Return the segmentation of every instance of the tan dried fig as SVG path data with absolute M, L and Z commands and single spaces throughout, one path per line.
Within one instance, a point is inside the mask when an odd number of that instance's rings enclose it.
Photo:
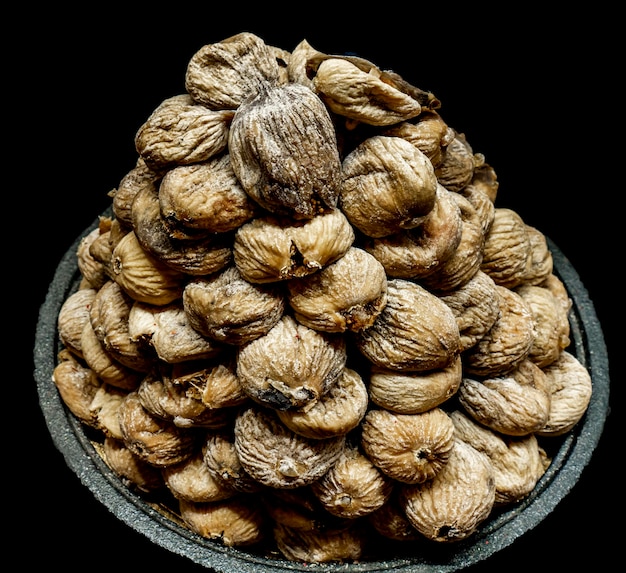
M 344 158 L 342 166 L 343 170 L 343 180 L 339 197 L 339 205 L 351 224 L 369 237 L 382 237 L 419 226 L 434 207 L 437 189 L 437 181 L 433 167 L 426 155 L 407 141 L 398 137 L 372 136 L 359 145 Z
M 543 233 L 534 227 L 526 225 L 526 228 L 530 249 L 529 255 L 524 272 L 522 273 L 521 284 L 541 285 L 554 270 L 554 261 L 545 236 Z
M 355 333 L 355 341 L 360 352 L 374 364 L 383 368 L 400 371 L 421 371 L 432 370 L 448 366 L 459 355 L 460 337 L 456 320 L 450 308 L 437 297 L 416 283 L 401 279 L 388 280 L 388 296 L 386 305 L 371 327 Z
M 547 382 L 550 394 L 550 407 L 547 421 L 536 433 L 540 436 L 560 436 L 571 430 L 581 420 L 588 408 L 593 392 L 592 378 L 589 372 L 576 356 L 565 350 L 558 359 L 543 369 Z
M 483 249 L 483 259 L 481 265 L 481 270 L 493 278 L 496 284 L 510 288 L 514 287 L 521 283 L 531 256 L 531 250 L 527 227 L 519 214 L 511 209 L 499 207 L 495 209 L 495 216 L 490 229 L 485 238 Z
M 315 273 L 299 279 L 293 279 L 287 282 L 288 300 L 296 318 L 299 322 L 316 330 L 332 332 L 358 331 L 369 327 L 381 312 L 387 301 L 387 279 L 384 267 L 373 255 L 358 247 L 350 247 L 342 257 Z
M 90 408 L 96 415 L 98 427 L 105 437 L 111 437 L 120 440 L 124 439 L 119 425 L 119 419 L 118 412 L 120 404 L 128 392 L 107 384 L 102 384 L 98 389 L 91 403 Z
M 255 97 L 244 102 L 237 110 L 231 125 L 228 143 L 232 167 L 244 190 L 258 203 L 270 212 L 299 219 L 309 219 L 318 214 L 327 212 L 336 206 L 341 180 L 341 167 L 334 127 L 326 107 L 310 89 L 300 84 L 291 83 L 264 89 Z
M 131 337 L 129 329 L 129 317 L 134 301 L 115 281 L 109 280 L 99 289 L 93 301 L 90 313 L 90 321 L 95 334 L 105 350 L 114 359 L 129 368 L 142 372 L 146 372 L 153 366 L 155 357 L 148 347 L 140 341 L 135 340 Z
M 75 355 L 65 348 L 58 354 L 58 361 L 53 370 L 52 379 L 64 403 L 68 408 L 79 420 L 87 425 L 95 428 L 99 427 L 97 412 L 92 409 L 92 403 L 102 382 L 92 370 L 77 359 Z
M 215 43 L 205 45 L 192 56 L 188 64 L 185 79 L 185 88 L 195 102 L 200 103 L 212 110 L 236 109 L 247 99 L 257 94 L 265 84 L 279 84 L 280 70 L 274 51 L 260 37 L 248 32 L 242 32 Z
M 124 225 L 132 228 L 132 216 L 131 214 L 132 204 L 136 195 L 142 188 L 147 187 L 153 189 L 157 189 L 162 177 L 162 173 L 160 170 L 156 171 L 148 167 L 144 159 L 140 156 L 137 160 L 135 165 L 121 180 L 117 188 L 111 192 L 112 198 L 112 211 L 116 219 Z
M 241 464 L 235 446 L 235 438 L 230 427 L 221 431 L 214 431 L 210 432 L 203 447 L 204 463 L 215 480 L 222 483 L 224 487 L 238 492 L 247 493 L 258 492 L 263 486 L 247 473 Z
M 225 486 L 223 482 L 216 480 L 205 464 L 202 452 L 199 451 L 178 464 L 168 466 L 162 469 L 163 479 L 165 484 L 171 493 L 176 499 L 199 503 L 214 502 L 234 497 L 237 492 Z
M 367 516 L 368 522 L 378 534 L 387 539 L 404 542 L 414 542 L 424 539 L 422 535 L 415 529 L 409 520 L 399 499 L 401 487 L 393 489 L 390 499 L 378 509 Z
M 489 458 L 493 467 L 495 484 L 495 505 L 502 505 L 520 501 L 530 493 L 546 470 L 550 462 L 545 451 L 540 448 L 535 434 L 519 437 L 506 436 L 479 424 L 458 409 L 449 413 L 455 427 L 455 433 L 458 438 L 468 443 L 477 450 L 486 454 Z
M 171 422 L 153 415 L 144 408 L 137 392 L 133 391 L 128 393 L 120 405 L 118 412 L 120 425 L 125 445 L 130 451 L 149 464 L 162 468 L 179 463 L 190 457 L 194 453 L 197 440 L 196 435 L 187 429 L 180 428 Z
M 249 399 L 243 390 L 236 374 L 236 361 L 234 353 L 224 351 L 215 359 L 208 361 L 202 359 L 177 363 L 172 365 L 171 377 L 173 384 L 183 384 L 187 389 L 188 394 L 193 395 L 199 399 L 209 408 L 213 409 L 234 407 L 242 405 Z
M 473 202 L 472 196 L 477 196 L 484 195 L 488 198 L 492 205 L 492 209 L 497 197 L 499 186 L 498 178 L 494 168 L 486 162 L 480 154 L 474 154 L 474 160 L 475 164 L 471 181 L 460 192 Z
M 311 485 L 311 489 L 326 510 L 332 514 L 342 518 L 353 519 L 366 516 L 382 506 L 389 498 L 393 489 L 393 481 L 380 471 L 369 459 L 355 447 L 346 447 L 339 458 L 326 474 Z
M 67 297 L 62 304 L 57 319 L 57 330 L 60 341 L 64 346 L 79 358 L 83 357 L 81 346 L 82 331 L 86 322 L 90 320 L 91 307 L 98 290 L 93 288 L 80 289 L 69 295 Z
M 92 255 L 90 251 L 91 245 L 100 237 L 103 232 L 99 226 L 91 231 L 80 240 L 76 253 L 77 265 L 84 281 L 86 281 L 91 288 L 99 289 L 108 278 L 104 265 Z
M 366 550 L 367 538 L 358 524 L 338 529 L 329 529 L 309 531 L 288 527 L 279 523 L 274 526 L 273 534 L 278 549 L 287 560 L 308 563 L 337 563 L 359 561 Z
M 81 348 L 85 362 L 94 373 L 104 382 L 121 389 L 130 391 L 136 389 L 141 381 L 143 373 L 137 370 L 132 369 L 117 361 L 105 348 L 98 338 L 94 331 L 90 321 L 84 324 L 84 326 L 81 336 Z
M 194 329 L 190 322 L 181 299 L 169 304 L 158 306 L 137 302 L 133 304 L 129 314 L 129 334 L 133 340 L 145 342 L 151 346 L 160 360 L 172 364 L 194 360 L 208 359 L 220 356 L 225 347 L 213 339 L 204 336 Z
M 448 366 L 439 369 L 420 372 L 403 372 L 393 371 L 374 366 L 372 368 L 367 388 L 370 399 L 373 403 L 380 407 L 393 412 L 405 414 L 415 414 L 424 412 L 442 404 L 456 393 L 460 385 L 462 377 L 462 364 L 461 357 L 457 356 Z
M 235 265 L 230 265 L 221 271 L 210 276 L 197 277 L 187 282 L 183 294 L 183 305 L 190 324 L 200 333 L 219 342 L 239 346 L 243 345 L 265 334 L 276 324 L 283 314 L 286 305 L 284 291 L 275 285 L 261 285 L 250 283 L 243 278 Z
M 459 206 L 452 193 L 438 184 L 434 206 L 421 224 L 414 228 L 384 237 L 365 239 L 364 248 L 382 264 L 389 277 L 397 278 L 418 279 L 434 272 L 438 267 L 452 256 L 460 244 L 463 224 Z
M 164 175 L 158 190 L 158 200 L 160 207 L 160 213 L 167 229 L 183 229 L 215 233 L 223 233 L 235 230 L 254 216 L 257 212 L 257 206 L 242 188 L 233 171 L 228 152 L 202 163 L 173 168 Z
M 445 149 L 452 141 L 456 136 L 455 131 L 446 124 L 437 111 L 424 109 L 417 117 L 394 125 L 382 131 L 382 135 L 400 137 L 410 142 L 426 155 L 435 167 L 441 163 Z
M 455 439 L 448 461 L 432 479 L 420 484 L 403 486 L 401 496 L 404 509 L 408 518 L 414 527 L 428 539 L 438 542 L 455 542 L 468 538 L 490 514 L 495 502 L 495 481 L 493 467 L 488 457 L 460 439 Z
M 236 232 L 233 247 L 235 264 L 244 278 L 253 283 L 262 283 L 273 282 L 310 275 L 343 256 L 352 245 L 355 239 L 354 230 L 341 210 L 335 209 L 327 213 L 318 215 L 306 221 L 288 221 L 269 216 L 257 218 L 241 226 Z
M 174 383 L 165 372 L 160 375 L 153 371 L 143 379 L 137 390 L 138 397 L 144 409 L 152 415 L 168 421 L 181 428 L 202 428 L 219 429 L 225 427 L 233 421 L 235 412 L 227 408 L 210 409 L 200 399 L 195 396 L 195 392 L 188 392 L 185 385 Z
M 222 233 L 207 235 L 201 235 L 197 238 L 179 239 L 173 238 L 161 214 L 158 191 L 147 187 L 138 192 L 133 203 L 132 210 L 133 230 L 138 241 L 147 254 L 175 270 L 190 275 L 206 275 L 224 268 L 232 260 L 232 238 L 230 234 Z
M 122 439 L 108 437 L 104 439 L 103 450 L 104 460 L 111 469 L 119 476 L 124 484 L 128 487 L 135 488 L 141 492 L 151 493 L 164 489 L 164 484 L 161 469 L 148 463 L 133 453 L 124 443 Z
M 464 134 L 456 133 L 456 137 L 453 138 L 445 148 L 443 152 L 441 161 L 436 165 L 435 172 L 439 183 L 451 192 L 459 192 L 472 181 L 475 164 L 475 159 L 473 151 Z
M 148 167 L 154 171 L 166 170 L 179 165 L 186 165 L 203 162 L 225 150 L 228 144 L 229 128 L 234 115 L 233 110 L 211 110 L 203 105 L 195 103 L 189 94 L 181 94 L 166 99 L 155 109 L 146 121 L 139 129 L 135 137 L 135 148 Z
M 419 414 L 399 414 L 383 409 L 372 409 L 366 415 L 361 426 L 361 447 L 372 463 L 387 476 L 403 483 L 413 484 L 432 479 L 446 464 L 454 445 L 454 427 L 448 415 L 441 408 L 435 408 Z
M 343 450 L 345 443 L 345 436 L 331 437 L 323 440 L 306 438 L 288 429 L 277 417 L 271 409 L 254 406 L 240 412 L 235 421 L 235 448 L 241 464 L 245 471 L 257 481 L 267 487 L 290 489 L 309 485 L 323 476 L 335 463 Z
M 479 341 L 463 353 L 465 372 L 469 375 L 474 375 L 480 377 L 497 376 L 513 370 L 528 357 L 535 337 L 534 319 L 529 306 L 519 294 L 505 287 L 496 285 L 496 290 L 500 312 L 497 318 L 491 327 Z
M 500 314 L 499 295 L 496 289 L 496 285 L 492 278 L 479 270 L 471 279 L 461 286 L 453 290 L 440 294 L 439 298 L 451 309 L 456 318 L 460 333 L 460 351 L 464 352 L 476 344 L 494 325 Z
M 461 238 L 455 251 L 443 263 L 439 265 L 430 273 L 420 278 L 420 282 L 431 291 L 441 294 L 457 289 L 467 283 L 480 269 L 484 239 L 483 225 L 478 213 L 470 201 L 459 193 L 451 193 L 459 207 L 462 221 Z
M 530 284 L 523 284 L 514 289 L 522 298 L 528 306 L 533 316 L 535 336 L 528 357 L 540 367 L 544 368 L 559 358 L 562 351 L 570 345 L 570 326 L 567 314 L 563 306 L 553 293 L 547 288 Z
M 299 323 L 286 313 L 268 333 L 250 342 L 239 349 L 237 360 L 237 374 L 243 389 L 252 399 L 261 404 L 280 410 L 295 408 L 310 408 L 334 385 L 342 374 L 347 360 L 346 340 L 342 337 L 313 330 Z
M 549 384 L 544 372 L 529 359 L 525 359 L 512 371 L 505 375 L 477 380 L 464 376 L 457 394 L 460 403 L 471 417 L 488 428 L 509 436 L 524 436 L 537 431 L 544 427 L 549 418 L 551 398 Z
M 422 111 L 422 107 L 418 101 L 401 89 L 401 84 L 394 85 L 387 77 L 381 77 L 382 72 L 371 63 L 365 71 L 346 58 L 330 57 L 321 61 L 317 67 L 313 81 L 314 88 L 332 112 L 358 122 L 379 126 L 388 126 L 415 117 Z
M 129 232 L 124 236 L 113 250 L 112 263 L 112 277 L 134 300 L 159 306 L 168 304 L 181 297 L 185 275 L 146 253 L 139 242 L 134 232 Z
M 179 500 L 179 511 L 183 520 L 191 530 L 203 537 L 219 542 L 227 547 L 247 547 L 261 542 L 265 537 L 265 519 L 257 500 L 249 495 L 239 494 L 239 496 L 220 501 L 202 503 Z
M 368 404 L 368 391 L 360 375 L 354 370 L 346 368 L 329 390 L 310 407 L 299 409 L 278 410 L 277 414 L 282 423 L 293 431 L 306 437 L 317 439 L 322 439 L 334 436 L 344 435 L 358 427 L 366 412 Z
M 263 492 L 263 504 L 267 513 L 274 523 L 305 532 L 324 531 L 328 529 L 339 530 L 347 527 L 351 524 L 351 520 L 337 517 L 327 511 L 312 491 L 311 485 L 290 489 L 266 488 Z

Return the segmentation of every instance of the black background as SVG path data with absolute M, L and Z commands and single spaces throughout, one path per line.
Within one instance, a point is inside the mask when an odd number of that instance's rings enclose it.
M 540 229 L 564 251 L 588 290 L 603 328 L 611 362 L 611 408 L 600 443 L 576 486 L 542 523 L 490 559 L 465 569 L 471 573 L 497 571 L 510 566 L 566 570 L 578 565 L 583 556 L 608 558 L 617 552 L 622 480 L 618 477 L 623 435 L 618 419 L 623 411 L 617 325 L 622 319 L 622 202 L 623 184 L 611 154 L 622 138 L 612 82 L 618 72 L 610 27 L 613 16 L 598 9 L 594 16 L 560 13 L 550 16 L 526 4 L 507 4 L 502 13 L 474 5 L 461 11 L 448 5 L 438 9 L 410 4 L 341 8 L 304 4 L 281 7 L 245 8 L 239 4 L 203 7 L 182 3 L 158 10 L 155 3 L 132 10 L 93 8 L 84 13 L 53 11 L 22 15 L 14 22 L 19 32 L 5 51 L 12 80 L 5 84 L 6 125 L 12 130 L 9 143 L 11 160 L 5 164 L 5 265 L 3 288 L 5 308 L 12 308 L 15 333 L 5 357 L 13 366 L 5 385 L 12 418 L 10 463 L 3 463 L 12 536 L 34 546 L 35 552 L 7 542 L 4 551 L 33 566 L 60 565 L 70 573 L 94 564 L 121 570 L 201 571 L 205 569 L 154 544 L 118 520 L 79 482 L 51 441 L 38 401 L 32 370 L 32 353 L 37 315 L 58 262 L 73 241 L 111 202 L 107 194 L 135 164 L 134 134 L 161 100 L 183 92 L 187 61 L 201 47 L 242 31 L 253 31 L 268 43 L 291 51 L 303 38 L 322 53 L 356 53 L 385 69 L 393 69 L 411 83 L 434 94 L 442 101 L 441 114 L 496 170 L 500 184 L 497 206 L 514 208 L 527 223 Z

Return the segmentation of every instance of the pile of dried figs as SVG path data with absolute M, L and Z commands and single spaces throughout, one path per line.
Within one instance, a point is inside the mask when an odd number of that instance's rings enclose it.
M 545 441 L 569 432 L 583 416 L 591 399 L 592 382 L 586 367 L 570 351 L 569 295 L 557 275 L 545 236 L 511 209 L 495 207 L 498 183 L 494 169 L 439 115 L 439 99 L 360 57 L 322 54 L 303 39 L 291 52 L 269 45 L 252 33 L 242 33 L 201 48 L 188 62 L 184 93 L 164 100 L 139 128 L 135 139 L 138 161 L 111 193 L 111 209 L 81 241 L 76 254 L 81 283 L 65 300 L 57 319 L 61 347 L 53 379 L 66 406 L 95 437 L 101 457 L 126 486 L 171 510 L 172 518 L 204 538 L 296 562 L 367 561 L 381 538 L 399 545 L 464 540 L 495 510 L 526 498 L 551 463 Z

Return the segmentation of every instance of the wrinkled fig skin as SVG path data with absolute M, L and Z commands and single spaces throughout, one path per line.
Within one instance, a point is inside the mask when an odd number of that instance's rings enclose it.
M 287 282 L 289 304 L 295 313 L 295 317 L 299 322 L 316 330 L 331 332 L 359 331 L 370 326 L 383 309 L 387 301 L 387 279 L 384 268 L 378 260 L 366 251 L 357 247 L 351 247 L 344 256 L 316 273 L 301 279 L 294 279 Z
M 237 360 L 237 373 L 244 391 L 256 402 L 278 410 L 311 407 L 336 383 L 346 364 L 347 357 L 346 342 L 343 337 L 319 332 L 298 323 L 286 313 L 268 333 L 250 342 L 239 349 Z
M 119 409 L 119 417 L 124 443 L 131 451 L 141 459 L 154 466 L 162 468 L 182 462 L 194 453 L 197 439 L 195 434 L 189 430 L 178 427 L 171 422 L 157 417 L 147 411 L 142 405 L 138 393 L 133 391 L 128 394 L 122 402 Z
M 139 129 L 135 138 L 135 146 L 139 155 L 152 171 L 163 171 L 179 165 L 187 165 L 205 161 L 225 150 L 228 143 L 229 127 L 234 115 L 233 110 L 211 110 L 203 105 L 196 104 L 188 94 L 181 94 L 167 99 L 162 102 Z
M 285 307 L 285 294 L 278 286 L 256 285 L 243 279 L 237 267 L 233 265 L 216 274 L 206 277 L 199 277 L 188 282 L 183 293 L 183 303 L 186 314 L 193 328 L 202 334 L 219 342 L 237 346 L 241 346 L 265 334 L 276 324 L 283 314 Z
M 99 427 L 96 412 L 90 407 L 102 382 L 90 368 L 83 365 L 71 351 L 62 350 L 58 358 L 58 362 L 53 371 L 52 379 L 64 403 L 75 416 L 82 422 L 91 427 Z
M 283 425 L 270 409 L 253 406 L 242 411 L 235 420 L 235 448 L 240 461 L 246 472 L 263 485 L 275 488 L 291 489 L 309 485 L 323 476 L 336 462 L 344 448 L 346 439 L 343 435 L 322 440 L 306 438 L 293 432 Z
M 294 432 L 306 437 L 320 439 L 346 434 L 358 427 L 366 412 L 368 405 L 368 390 L 359 373 L 349 368 L 345 368 L 343 372 L 329 390 L 311 407 L 300 410 L 296 409 L 278 410 L 277 414 L 280 420 Z
M 318 214 L 326 212 L 336 206 L 341 178 L 341 168 L 334 127 L 327 110 L 321 101 L 310 89 L 298 84 L 288 84 L 277 87 L 267 87 L 254 98 L 245 102 L 237 109 L 230 128 L 228 144 L 234 171 L 246 192 L 259 204 L 272 213 L 291 216 L 297 219 L 309 219 Z
M 375 404 L 390 411 L 405 414 L 417 414 L 441 405 L 456 393 L 460 385 L 462 377 L 462 358 L 458 356 L 448 367 L 422 372 L 399 372 L 372 366 L 368 387 L 369 399 Z
M 451 310 L 437 297 L 416 283 L 401 279 L 388 280 L 388 296 L 386 306 L 370 327 L 356 333 L 355 339 L 358 349 L 374 364 L 380 367 L 400 371 L 424 371 L 447 367 L 459 354 L 460 336 L 456 320 Z
M 245 192 L 237 180 L 231 165 L 229 154 L 226 153 L 199 164 L 175 167 L 165 174 L 158 189 L 158 202 L 166 229 L 186 229 L 190 232 L 224 233 L 235 230 L 252 218 L 257 213 L 257 206 Z
M 380 78 L 381 72 L 373 65 L 362 71 L 354 63 L 342 58 L 327 58 L 318 65 L 313 82 L 313 86 L 330 110 L 339 115 L 371 125 L 386 126 L 417 116 L 423 109 L 417 100 Z
M 439 542 L 454 542 L 463 540 L 473 533 L 480 524 L 488 517 L 495 503 L 495 487 L 494 470 L 487 456 L 461 440 L 455 439 L 451 454 L 446 464 L 433 479 L 421 484 L 404 486 L 402 492 L 403 506 L 407 516 L 415 528 L 428 539 Z
M 537 435 L 544 436 L 560 436 L 572 429 L 583 417 L 588 407 L 592 394 L 592 382 L 590 374 L 586 367 L 571 353 L 564 350 L 559 358 L 544 369 L 550 394 L 550 409 L 547 421 L 543 427 L 538 430 Z
M 388 276 L 396 278 L 418 279 L 433 273 L 442 264 L 452 256 L 460 244 L 463 224 L 459 207 L 452 193 L 438 184 L 436 198 L 433 208 L 421 224 L 412 229 L 388 236 L 366 240 L 363 247 L 383 264 Z
M 193 240 L 177 240 L 172 237 L 167 228 L 162 217 L 158 194 L 155 190 L 146 187 L 139 192 L 133 202 L 132 213 L 133 229 L 138 241 L 144 250 L 156 259 L 175 270 L 189 275 L 206 275 L 224 268 L 232 260 L 232 237 L 227 233 L 212 234 Z
M 194 101 L 214 110 L 237 109 L 246 99 L 257 94 L 265 84 L 274 85 L 280 82 L 280 69 L 273 50 L 261 38 L 245 31 L 215 43 L 205 45 L 192 56 L 188 64 L 185 79 L 185 86 Z
M 530 493 L 549 465 L 550 461 L 540 447 L 535 434 L 512 439 L 479 424 L 459 410 L 449 413 L 455 427 L 455 436 L 468 443 L 477 450 L 486 454 L 489 458 L 494 470 L 494 477 L 496 489 L 495 496 L 495 504 L 502 505 L 513 503 L 522 499 Z
M 279 523 L 274 526 L 273 533 L 278 548 L 282 555 L 292 561 L 297 561 L 307 563 L 331 563 L 354 562 L 360 560 L 366 550 L 367 538 L 359 528 L 357 524 L 349 524 L 343 528 L 308 531 L 288 527 Z
M 176 499 L 196 503 L 215 502 L 234 497 L 237 492 L 229 488 L 213 477 L 204 461 L 203 453 L 199 449 L 195 454 L 180 463 L 163 468 L 162 473 L 165 484 L 169 490 Z
M 218 541 L 226 547 L 246 547 L 254 545 L 262 541 L 265 537 L 266 529 L 264 515 L 256 498 L 243 494 L 236 497 L 212 502 L 192 502 L 184 500 L 179 500 L 179 509 L 181 517 L 191 530 L 203 537 Z
M 457 320 L 461 338 L 461 352 L 465 351 L 472 347 L 490 330 L 500 315 L 499 295 L 496 290 L 495 282 L 485 273 L 478 271 L 470 280 L 463 285 L 451 291 L 442 294 L 438 297 L 451 309 Z
M 115 281 L 108 280 L 99 290 L 93 301 L 90 316 L 91 324 L 94 332 L 106 351 L 116 360 L 131 369 L 146 372 L 153 366 L 154 356 L 149 350 L 148 346 L 131 338 L 129 331 L 129 317 L 134 301 Z
M 57 320 L 57 327 L 60 339 L 64 346 L 72 352 L 77 357 L 82 358 L 81 341 L 82 333 L 85 323 L 90 320 L 91 307 L 98 291 L 93 288 L 78 289 L 75 293 L 68 296 L 61 306 Z
M 419 414 L 399 414 L 383 409 L 372 409 L 366 414 L 362 426 L 361 445 L 368 458 L 387 476 L 402 483 L 411 484 L 420 483 L 431 479 L 446 465 L 453 447 L 454 427 L 448 415 L 438 407 Z
M 519 294 L 505 287 L 496 285 L 496 292 L 500 311 L 497 318 L 491 327 L 479 341 L 463 353 L 465 374 L 481 377 L 486 377 L 502 375 L 513 370 L 528 357 L 535 337 L 535 329 L 533 316 L 529 306 Z
M 204 336 L 193 328 L 185 311 L 181 299 L 170 304 L 161 306 L 150 305 L 139 302 L 134 303 L 129 315 L 129 332 L 131 339 L 144 341 L 153 348 L 158 358 L 164 362 L 173 364 L 195 360 L 213 358 L 222 354 L 224 346 L 213 339 Z
M 524 436 L 540 430 L 544 427 L 549 417 L 551 405 L 550 387 L 545 373 L 529 359 L 525 359 L 517 368 L 507 374 L 478 380 L 465 375 L 458 391 L 459 402 L 473 419 L 487 427 L 506 435 L 515 436 Z
M 270 216 L 256 218 L 240 227 L 235 234 L 233 249 L 234 261 L 243 277 L 248 281 L 254 283 L 269 283 L 307 276 L 319 270 L 343 256 L 354 243 L 355 233 L 344 214 L 337 208 L 327 213 L 318 215 L 308 220 L 293 221 Z
M 376 468 L 369 459 L 356 448 L 346 447 L 338 460 L 327 473 L 311 485 L 312 490 L 324 506 L 330 513 L 339 517 L 351 519 L 366 516 L 381 507 L 389 498 L 393 489 L 393 481 Z
M 354 226 L 367 236 L 376 238 L 385 236 L 416 227 L 422 223 L 435 204 L 437 188 L 437 180 L 431 163 L 421 151 L 405 140 L 397 137 L 373 136 L 364 141 L 343 160 L 343 180 L 339 197 L 339 205 Z
M 435 171 L 438 181 L 447 189 L 452 192 L 460 192 L 471 182 L 475 166 L 475 157 L 471 148 L 463 135 L 457 133 L 453 140 L 447 145 L 443 153 L 441 161 L 437 165 Z
M 125 484 L 142 492 L 150 493 L 159 491 L 164 488 L 164 482 L 161 469 L 151 465 L 134 454 L 130 449 L 125 446 L 123 439 L 117 439 L 108 437 L 104 440 L 103 447 L 104 458 L 107 464 L 122 480 Z

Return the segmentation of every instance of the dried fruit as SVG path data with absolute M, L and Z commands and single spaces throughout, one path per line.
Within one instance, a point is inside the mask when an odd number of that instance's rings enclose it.
M 234 261 L 243 277 L 251 283 L 267 283 L 307 276 L 319 270 L 343 256 L 352 245 L 355 239 L 355 232 L 345 216 L 338 208 L 328 213 L 318 215 L 306 221 L 286 221 L 272 216 L 256 218 L 238 229 L 235 236 L 233 248 Z
M 287 281 L 288 300 L 296 319 L 301 323 L 313 329 L 328 332 L 359 331 L 368 328 L 382 311 L 387 301 L 387 278 L 384 267 L 375 257 L 359 247 L 350 247 L 342 257 L 315 273 L 303 278 Z
M 432 479 L 420 484 L 404 486 L 401 493 L 402 503 L 407 516 L 414 527 L 428 539 L 439 542 L 456 542 L 467 538 L 488 517 L 495 503 L 495 481 L 493 467 L 487 456 L 460 439 L 456 439 L 447 462 Z
M 316 331 L 297 322 L 290 315 L 286 314 L 266 334 L 253 340 L 239 349 L 237 357 L 237 373 L 244 392 L 259 403 L 280 410 L 311 407 L 334 385 L 343 372 L 347 359 L 345 338 Z
M 235 448 L 241 464 L 247 473 L 260 483 L 268 487 L 289 489 L 309 485 L 321 477 L 334 465 L 344 448 L 345 436 L 332 437 L 322 440 L 306 438 L 293 432 L 284 425 L 272 411 L 259 407 L 251 407 L 242 411 L 237 417 L 234 428 L 235 434 Z
M 419 149 L 403 139 L 397 137 L 373 136 L 367 139 L 345 157 L 342 164 L 343 180 L 339 197 L 339 205 L 352 225 L 369 237 L 382 237 L 396 233 L 402 230 L 414 228 L 421 224 L 433 208 L 436 200 L 437 181 L 433 167 L 427 157 Z
M 361 429 L 361 446 L 374 465 L 381 469 L 384 474 L 400 482 L 410 484 L 420 483 L 432 479 L 447 463 L 454 444 L 454 427 L 448 415 L 438 407 L 419 414 L 398 414 L 382 409 L 373 409 L 366 414 Z
M 407 371 L 423 371 L 446 367 L 458 356 L 460 344 L 460 335 L 456 320 L 450 308 L 437 297 L 416 283 L 402 279 L 388 280 L 387 304 L 370 328 L 356 332 L 356 343 L 359 350 L 375 365 L 392 370 Z
M 586 364 L 569 352 L 572 299 L 554 269 L 548 239 L 512 210 L 495 206 L 500 184 L 495 170 L 439 112 L 439 99 L 359 56 L 323 54 L 303 39 L 291 52 L 268 44 L 248 31 L 198 49 L 187 64 L 184 93 L 163 100 L 135 133 L 136 162 L 108 195 L 113 205 L 75 247 L 79 277 L 57 315 L 59 351 L 52 379 L 70 413 L 89 430 L 89 440 L 120 481 L 181 527 L 225 546 L 307 564 L 383 561 L 403 542 L 403 555 L 428 549 L 428 543 L 465 540 L 496 510 L 531 497 L 551 461 L 553 439 L 568 433 L 585 415 L 594 388 Z
M 283 314 L 285 306 L 285 297 L 283 291 L 274 286 L 252 284 L 243 278 L 236 266 L 232 265 L 211 276 L 197 277 L 186 284 L 183 293 L 183 302 L 185 313 L 194 329 L 203 335 L 222 343 L 240 346 L 265 334 L 276 324 Z
M 290 216 L 296 219 L 309 219 L 318 214 L 326 212 L 336 207 L 340 183 L 341 169 L 334 128 L 328 112 L 318 97 L 309 89 L 299 84 L 287 84 L 278 86 L 264 86 L 257 96 L 242 103 L 237 109 L 231 125 L 228 143 L 232 166 L 245 191 L 259 204 L 272 213 Z

